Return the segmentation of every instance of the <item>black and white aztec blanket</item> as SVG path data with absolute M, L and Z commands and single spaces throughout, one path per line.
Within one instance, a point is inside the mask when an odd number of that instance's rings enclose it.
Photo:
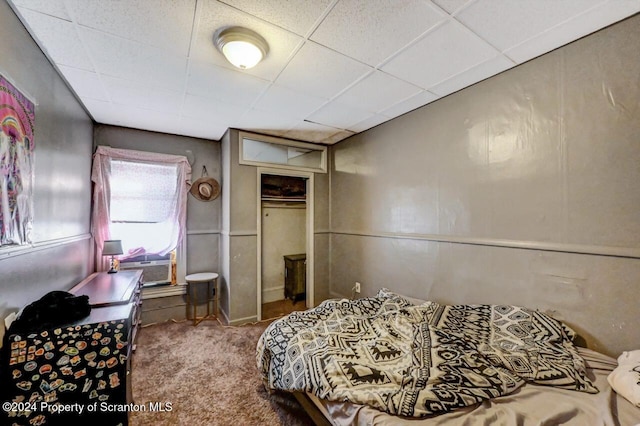
M 495 305 L 442 305 L 432 302 L 416 306 L 399 296 L 383 288 L 375 298 L 329 300 L 310 310 L 293 313 L 270 324 L 257 344 L 257 363 L 267 387 L 280 390 L 310 392 L 323 399 L 369 405 L 391 414 L 412 417 L 421 417 L 446 412 L 510 393 L 527 382 L 592 393 L 598 392 L 586 375 L 585 365 L 572 342 L 574 332 L 558 321 L 543 313 L 515 306 Z

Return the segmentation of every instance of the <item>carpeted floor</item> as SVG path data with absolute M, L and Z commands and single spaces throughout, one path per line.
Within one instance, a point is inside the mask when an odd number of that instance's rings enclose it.
M 225 327 L 214 321 L 204 321 L 194 328 L 191 322 L 170 322 L 150 326 L 142 329 L 137 342 L 137 349 L 133 357 L 132 384 L 134 402 L 149 407 L 149 402 L 170 403 L 172 409 L 162 412 L 143 412 L 131 413 L 130 425 L 309 425 L 313 423 L 293 396 L 285 393 L 268 393 L 264 388 L 255 362 L 255 349 L 258 339 L 268 322 L 236 327 Z

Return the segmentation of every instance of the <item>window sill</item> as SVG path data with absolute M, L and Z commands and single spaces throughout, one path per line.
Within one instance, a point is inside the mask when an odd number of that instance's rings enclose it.
M 172 285 L 164 284 L 166 285 L 160 285 L 144 286 L 142 290 L 142 300 L 151 299 L 174 296 L 178 296 L 182 295 L 186 293 L 186 284 L 182 284 Z

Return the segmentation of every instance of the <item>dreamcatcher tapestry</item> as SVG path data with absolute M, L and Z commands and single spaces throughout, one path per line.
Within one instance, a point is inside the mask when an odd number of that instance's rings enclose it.
M 0 246 L 31 244 L 31 236 L 33 216 L 33 201 L 32 197 L 34 176 L 34 138 L 35 105 L 4 77 L 0 75 Z

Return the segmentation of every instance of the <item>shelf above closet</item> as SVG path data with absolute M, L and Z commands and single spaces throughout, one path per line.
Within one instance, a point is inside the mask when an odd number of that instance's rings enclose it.
M 260 199 L 264 202 L 287 202 L 300 203 L 304 203 L 306 202 L 306 198 L 296 197 L 266 197 L 264 196 Z

